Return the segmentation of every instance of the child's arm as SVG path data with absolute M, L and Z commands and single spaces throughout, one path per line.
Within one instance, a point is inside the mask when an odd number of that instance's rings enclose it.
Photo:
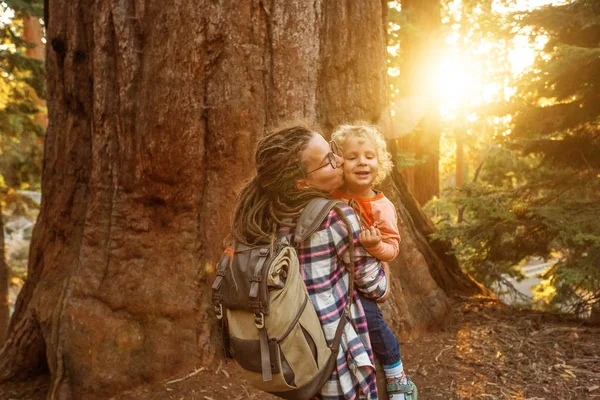
M 368 253 L 381 261 L 389 262 L 396 258 L 399 252 L 399 235 L 398 238 L 382 237 L 380 241 L 376 244 L 372 246 L 363 245 Z
M 399 252 L 399 244 L 401 240 L 397 224 L 397 217 L 395 207 L 386 197 L 383 201 L 379 202 L 372 212 L 375 219 L 375 226 L 360 236 L 361 242 L 367 251 L 373 256 L 384 262 L 389 262 L 395 259 Z M 364 243 L 361 239 L 366 239 Z
M 388 245 L 381 240 L 381 234 L 380 230 L 374 227 L 370 227 L 369 229 L 365 229 L 360 232 L 359 237 L 360 242 L 368 253 L 373 256 L 379 258 L 379 257 L 374 255 L 369 249 L 379 249 L 384 248 Z M 385 292 L 381 297 L 376 300 L 377 303 L 382 303 L 386 301 L 390 294 L 391 284 L 391 276 L 389 266 L 387 262 L 380 262 L 384 272 L 387 279 L 387 288 Z M 376 244 L 369 247 L 366 247 L 373 243 Z
M 330 222 L 329 231 L 338 256 L 342 259 L 347 268 L 350 266 L 350 260 L 349 243 L 352 239 L 354 245 L 355 288 L 364 296 L 377 301 L 389 291 L 388 285 L 388 281 L 385 275 L 385 270 L 380 262 L 368 254 L 363 246 L 358 245 L 359 237 L 361 227 L 357 217 L 352 208 L 345 206 L 341 207 L 351 225 L 352 231 L 349 232 L 345 223 L 334 209 L 330 213 Z

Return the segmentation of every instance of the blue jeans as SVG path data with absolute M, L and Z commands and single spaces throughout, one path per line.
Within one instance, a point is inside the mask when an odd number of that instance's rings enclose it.
M 383 365 L 392 365 L 401 360 L 400 346 L 398 340 L 385 321 L 378 305 L 376 302 L 365 298 L 361 296 L 361 300 L 365 313 L 368 325 L 368 329 L 372 347 L 374 353 Z

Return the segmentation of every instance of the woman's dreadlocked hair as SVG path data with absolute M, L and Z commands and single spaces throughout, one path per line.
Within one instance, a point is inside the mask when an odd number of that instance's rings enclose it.
M 262 138 L 258 143 L 255 158 L 256 174 L 242 189 L 238 197 L 233 220 L 232 235 L 235 241 L 251 245 L 266 244 L 271 243 L 273 235 L 281 225 L 288 225 L 287 219 L 295 220 L 309 201 L 316 197 L 327 197 L 328 193 L 314 189 L 299 189 L 295 186 L 297 181 L 305 176 L 305 166 L 301 156 L 315 133 L 306 126 L 296 125 L 271 132 Z

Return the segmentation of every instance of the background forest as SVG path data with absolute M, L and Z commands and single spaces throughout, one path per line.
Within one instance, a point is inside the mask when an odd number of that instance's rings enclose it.
M 403 13 L 400 4 L 390 3 L 388 59 L 391 90 L 391 111 L 401 134 L 412 127 L 428 104 L 434 103 L 439 113 L 439 136 L 433 136 L 416 151 L 402 148 L 403 139 L 399 140 L 399 166 L 416 165 L 436 156 L 432 151 L 439 137 L 439 194 L 434 190 L 419 199 L 440 229 L 434 236 L 451 240 L 463 269 L 510 301 L 590 317 L 600 297 L 600 150 L 598 85 L 600 77 L 600 5 L 591 1 L 560 2 L 538 1 L 452 1 L 441 3 L 441 23 L 433 33 L 405 22 L 412 14 Z M 525 277 L 522 267 L 530 265 L 542 279 L 533 293 L 514 286 Z M 423 56 L 403 51 L 403 41 L 429 42 L 430 50 Z M 417 79 L 403 77 L 403 70 L 414 71 Z

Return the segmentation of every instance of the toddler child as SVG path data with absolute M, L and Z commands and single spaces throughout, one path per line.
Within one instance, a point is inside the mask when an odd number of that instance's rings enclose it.
M 354 207 L 360 218 L 363 228 L 358 240 L 370 254 L 383 262 L 390 262 L 398 255 L 400 238 L 395 207 L 391 201 L 385 197 L 383 193 L 373 189 L 373 185 L 381 182 L 391 170 L 392 166 L 391 156 L 387 151 L 385 139 L 375 126 L 363 123 L 352 125 L 344 125 L 337 127 L 331 138 L 340 148 L 345 161 L 343 166 L 345 183 L 341 189 L 332 193 L 332 198 L 341 199 Z M 366 315 L 372 347 L 383 366 L 387 381 L 387 389 L 390 400 L 417 400 L 417 389 L 413 382 L 405 375 L 401 359 L 399 342 L 383 318 L 377 303 L 362 297 L 361 301 Z

